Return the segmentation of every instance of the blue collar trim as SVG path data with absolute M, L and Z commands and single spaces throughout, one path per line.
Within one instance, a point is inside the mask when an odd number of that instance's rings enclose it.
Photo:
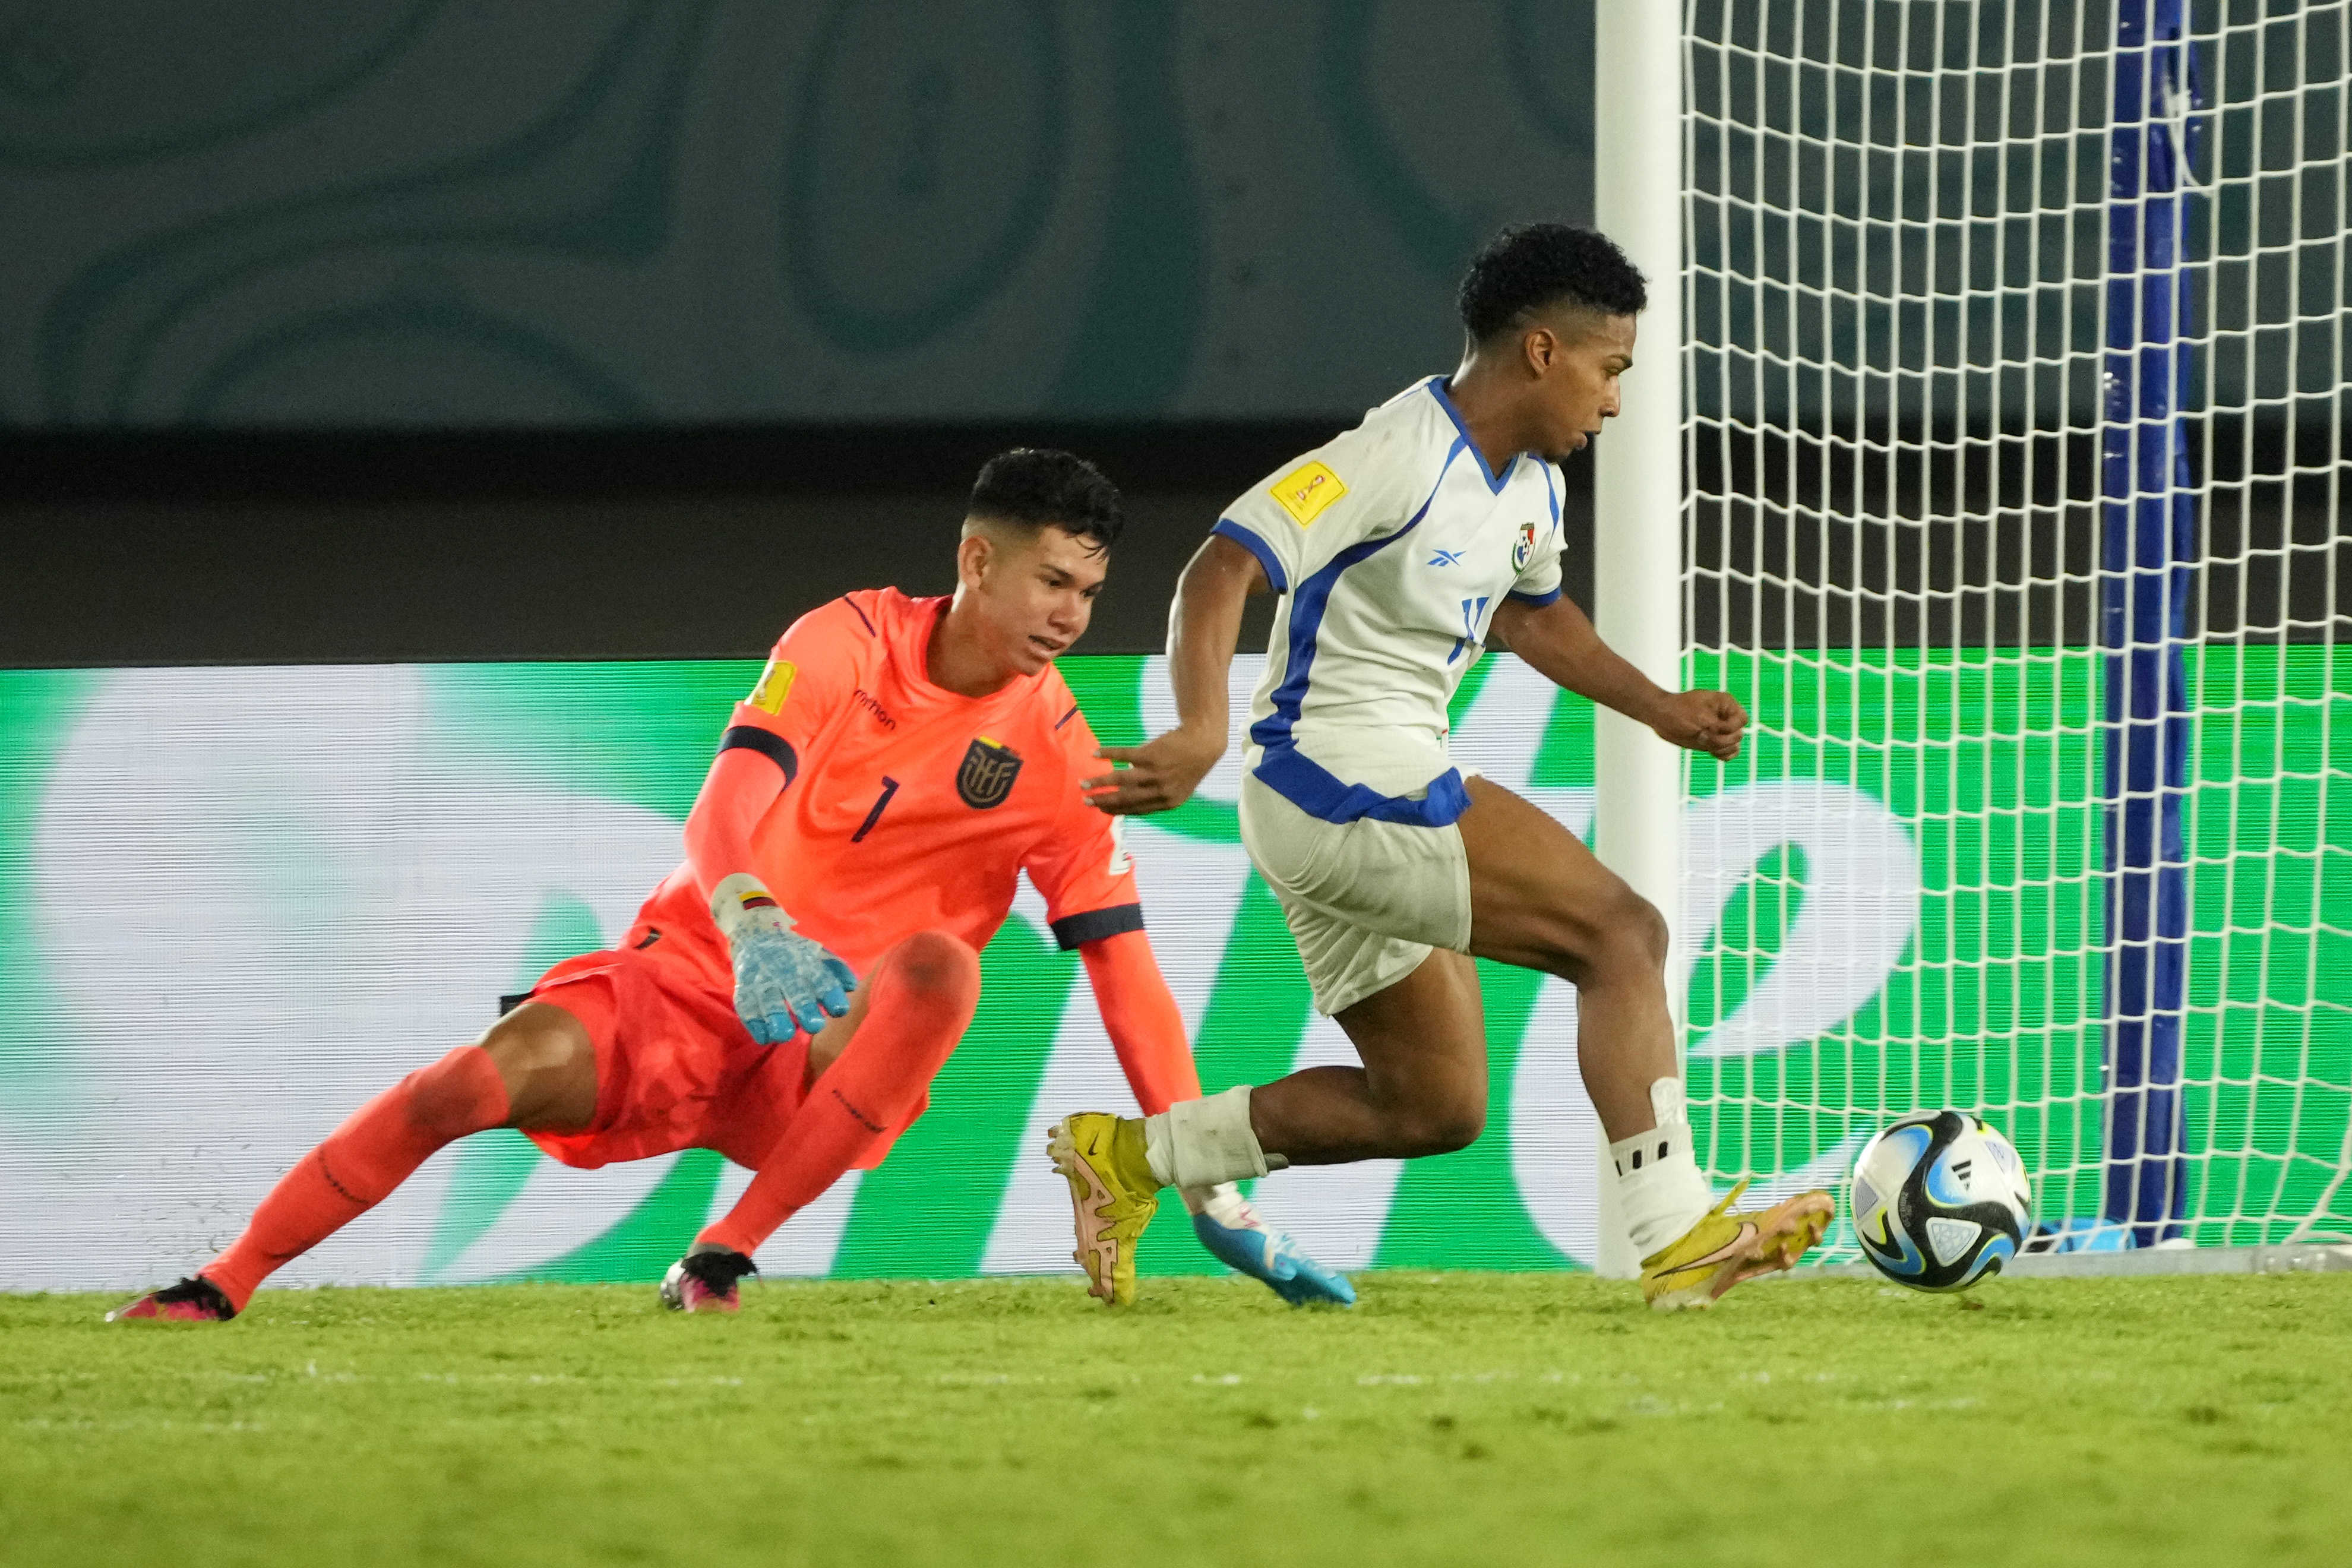
M 1472 439 L 1463 418 L 1446 389 L 1446 376 L 1432 376 L 1425 384 L 1457 429 L 1461 444 L 1474 458 L 1491 493 L 1499 494 L 1516 469 L 1519 456 L 1515 454 L 1499 476 L 1488 467 L 1480 449 Z

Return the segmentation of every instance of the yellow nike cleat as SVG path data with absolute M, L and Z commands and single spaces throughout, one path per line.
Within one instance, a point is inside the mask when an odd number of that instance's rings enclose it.
M 1643 1259 L 1640 1285 L 1644 1298 L 1655 1310 L 1708 1307 L 1735 1285 L 1765 1274 L 1790 1268 L 1821 1239 L 1835 1213 L 1834 1200 L 1824 1191 L 1803 1192 L 1759 1213 L 1728 1212 L 1749 1184 L 1743 1179 L 1712 1209 L 1678 1239 Z
M 1134 1245 L 1157 1211 L 1159 1197 L 1145 1150 L 1143 1121 L 1100 1112 L 1073 1113 L 1049 1130 L 1048 1153 L 1071 1187 L 1078 1246 L 1074 1257 L 1090 1278 L 1089 1293 L 1114 1307 L 1132 1303 L 1135 1292 Z

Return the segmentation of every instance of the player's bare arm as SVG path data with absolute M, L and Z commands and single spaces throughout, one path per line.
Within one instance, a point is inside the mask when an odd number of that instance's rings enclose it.
M 1097 755 L 1121 767 L 1081 781 L 1081 787 L 1097 808 L 1117 816 L 1167 811 L 1183 804 L 1224 752 L 1231 734 L 1227 677 L 1238 640 L 1245 599 L 1271 588 L 1262 565 L 1248 551 L 1225 537 L 1213 535 L 1202 545 L 1181 575 L 1171 613 L 1169 669 L 1180 720 L 1178 727 L 1138 747 L 1101 747 Z
M 1558 685 L 1641 722 L 1674 744 L 1728 762 L 1738 755 L 1748 715 L 1728 692 L 1701 689 L 1675 692 L 1662 689 L 1602 642 L 1586 614 L 1563 595 L 1541 606 L 1509 600 L 1495 614 L 1491 637 Z

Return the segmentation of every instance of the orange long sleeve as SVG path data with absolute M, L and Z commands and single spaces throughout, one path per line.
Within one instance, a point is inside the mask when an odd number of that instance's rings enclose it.
M 719 751 L 685 826 L 684 838 L 688 858 L 706 902 L 718 883 L 730 874 L 752 870 L 751 837 L 754 829 L 788 783 L 779 763 L 759 751 L 737 747 Z
M 1173 1102 L 1201 1098 L 1202 1089 L 1180 1008 L 1162 976 L 1145 933 L 1135 930 L 1082 943 L 1079 952 L 1117 1057 L 1145 1114 L 1164 1113 Z

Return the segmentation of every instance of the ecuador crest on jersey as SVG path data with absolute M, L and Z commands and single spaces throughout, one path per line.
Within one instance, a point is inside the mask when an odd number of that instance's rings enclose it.
M 958 771 L 956 784 L 960 797 L 971 807 L 982 810 L 1001 804 L 1009 795 L 1022 764 L 1022 758 L 1006 746 L 985 736 L 975 738 L 968 748 Z

